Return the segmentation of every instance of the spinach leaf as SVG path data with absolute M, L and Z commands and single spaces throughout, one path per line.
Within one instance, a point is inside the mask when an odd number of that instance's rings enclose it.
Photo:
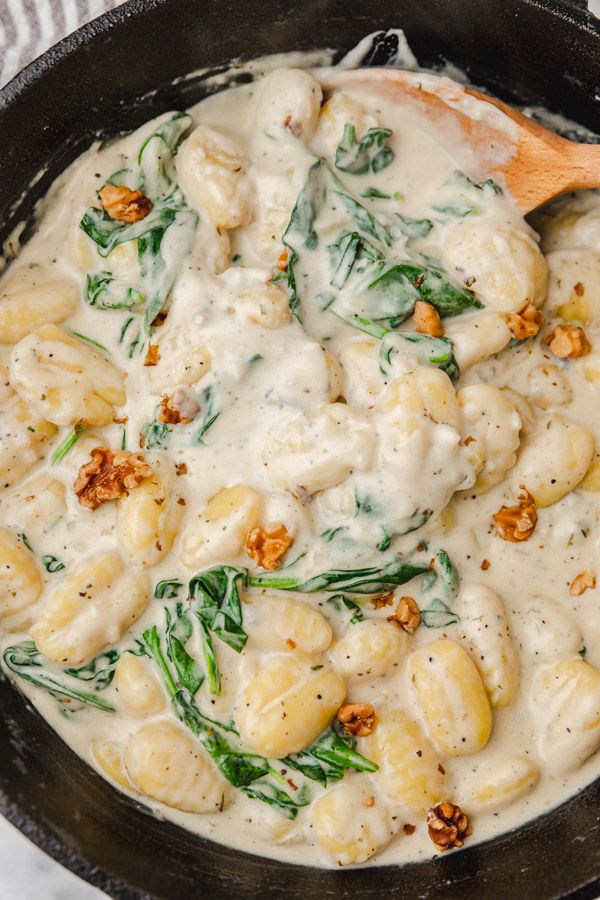
M 370 172 L 376 174 L 391 164 L 394 158 L 394 152 L 385 143 L 392 135 L 392 130 L 384 128 L 371 128 L 357 141 L 355 126 L 346 122 L 341 142 L 336 149 L 335 167 L 339 170 L 355 175 L 360 175 Z
M 401 331 L 393 333 L 386 332 L 383 338 L 380 350 L 380 369 L 384 375 L 390 374 L 392 369 L 392 357 L 395 352 L 407 352 L 415 356 L 420 363 L 438 367 L 454 380 L 458 378 L 460 374 L 459 368 L 454 355 L 454 346 L 452 341 L 447 337 L 435 338 L 420 334 Z
M 464 218 L 472 216 L 480 215 L 480 208 L 465 204 L 457 204 L 451 205 L 433 205 L 432 207 L 436 212 L 456 218 Z
M 362 262 L 367 263 L 382 260 L 383 256 L 379 251 L 356 232 L 347 232 L 342 234 L 335 243 L 328 246 L 330 261 L 333 272 L 333 276 L 330 282 L 331 286 L 339 290 L 345 285 L 356 264 Z
M 336 569 L 303 580 L 285 575 L 285 570 L 281 570 L 276 574 L 249 576 L 248 585 L 255 586 L 310 593 L 322 590 L 328 592 L 344 591 L 360 594 L 370 594 L 383 593 L 398 585 L 406 583 L 416 576 L 430 572 L 429 567 L 395 557 L 389 561 L 379 566 L 346 570 Z
M 325 530 L 320 536 L 327 542 L 331 542 L 336 536 L 338 534 L 346 530 L 347 530 L 347 526 L 338 526 Z
M 87 274 L 84 298 L 86 303 L 91 306 L 96 306 L 102 309 L 131 309 L 144 303 L 146 298 L 138 291 L 132 288 L 116 283 L 114 277 L 111 272 L 105 270 L 94 273 Z
M 355 624 L 364 619 L 363 613 L 359 605 L 350 598 L 343 594 L 339 593 L 327 598 L 326 602 L 334 608 L 337 612 L 341 612 L 345 609 L 352 612 L 350 623 Z
M 459 170 L 455 170 L 445 182 L 445 186 L 453 186 L 467 190 L 472 189 L 498 195 L 502 195 L 502 188 L 490 178 L 478 183 L 475 182 Z
M 459 616 L 450 609 L 443 601 L 438 598 L 434 598 L 431 602 L 429 607 L 420 609 L 421 619 L 421 623 L 428 628 L 442 628 L 459 622 Z
M 42 562 L 47 572 L 53 574 L 62 570 L 65 569 L 65 564 L 56 557 L 52 555 L 42 555 Z
M 170 432 L 167 424 L 160 422 L 156 419 L 154 419 L 142 428 L 142 434 L 144 442 L 144 448 L 148 450 L 154 449 L 167 450 Z
M 202 418 L 200 426 L 194 437 L 194 443 L 199 444 L 204 444 L 204 438 L 207 433 L 220 416 L 221 411 L 216 408 L 214 389 L 212 386 L 205 387 L 201 393 L 202 411 Z
M 50 457 L 51 464 L 54 465 L 62 461 L 78 440 L 84 429 L 83 424 L 77 423 L 72 430 L 60 443 L 53 451 Z
M 328 171 L 332 182 L 332 193 L 339 198 L 346 209 L 352 217 L 355 223 L 357 230 L 363 235 L 369 238 L 373 238 L 385 246 L 390 247 L 392 242 L 389 234 L 385 228 L 379 222 L 360 202 L 353 197 L 331 170 Z
M 251 785 L 242 787 L 242 790 L 248 797 L 259 800 L 278 809 L 288 818 L 295 819 L 298 809 L 307 806 L 310 802 L 310 794 L 305 784 L 300 790 L 295 798 L 292 797 L 283 790 L 268 782 L 255 782 Z
M 292 212 L 290 220 L 282 239 L 285 246 L 292 250 L 303 247 L 313 251 L 318 245 L 318 236 L 314 226 L 318 206 L 322 200 L 324 191 L 321 183 L 320 176 L 322 161 L 318 159 L 311 167 L 308 174 L 307 180 L 298 197 Z M 288 258 L 288 272 L 290 262 Z
M 156 599 L 174 599 L 178 597 L 179 591 L 183 586 L 182 582 L 175 579 L 163 580 L 157 583 L 154 594 Z
M 405 261 L 380 262 L 376 276 L 369 284 L 368 291 L 375 294 L 375 304 L 371 299 L 371 305 L 377 308 L 381 307 L 384 314 L 372 317 L 377 319 L 395 316 L 402 321 L 412 314 L 416 300 L 421 299 L 433 305 L 442 318 L 458 315 L 470 309 L 482 308 L 482 304 L 470 290 L 455 286 L 445 277 L 445 273 L 433 268 Z
M 217 695 L 221 693 L 221 685 L 220 672 L 216 655 L 209 630 L 206 624 L 202 618 L 197 617 L 199 622 L 200 634 L 202 650 L 205 668 L 208 678 L 208 685 L 210 693 Z
M 323 734 L 306 750 L 282 759 L 283 763 L 301 772 L 307 777 L 318 782 L 325 788 L 329 783 L 341 780 L 347 770 L 371 772 L 377 771 L 377 764 L 357 752 L 354 748 L 354 743 L 349 735 L 340 734 L 332 726 Z
M 64 669 L 65 674 L 83 681 L 94 682 L 94 690 L 102 690 L 106 688 L 111 684 L 114 677 L 116 665 L 120 658 L 120 653 L 113 649 L 109 649 L 81 667 Z
M 401 221 L 401 230 L 410 238 L 413 239 L 427 237 L 433 228 L 433 222 L 428 219 L 422 219 L 414 218 L 396 213 L 397 218 Z
M 191 696 L 195 695 L 204 681 L 204 675 L 200 670 L 195 659 L 185 650 L 185 645 L 192 636 L 193 629 L 190 614 L 180 601 L 175 606 L 174 616 L 170 614 L 168 609 L 165 610 L 167 622 L 166 636 L 167 654 L 174 666 L 179 684 L 187 690 Z
M 245 579 L 246 571 L 227 565 L 213 567 L 193 577 L 189 583 L 189 599 L 193 612 L 206 626 L 209 631 L 215 634 L 237 652 L 241 652 L 247 641 L 247 635 L 243 628 L 242 612 L 239 592 L 239 588 Z
M 96 694 L 84 691 L 60 679 L 44 670 L 39 651 L 33 641 L 27 641 L 9 647 L 4 651 L 3 659 L 8 669 L 25 681 L 46 690 L 62 702 L 66 698 L 72 699 L 106 712 L 116 712 L 115 708 Z M 108 686 L 104 683 L 102 687 Z

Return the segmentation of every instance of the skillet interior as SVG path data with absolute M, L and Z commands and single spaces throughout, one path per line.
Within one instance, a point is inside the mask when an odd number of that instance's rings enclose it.
M 28 68 L 0 94 L 0 242 L 28 215 L 56 175 L 89 144 L 99 129 L 104 136 L 133 128 L 164 110 L 189 106 L 206 93 L 202 79 L 193 78 L 173 87 L 173 80 L 201 67 L 217 70 L 231 60 L 287 50 L 331 47 L 341 55 L 369 31 L 402 26 L 421 64 L 432 65 L 448 59 L 468 71 L 472 79 L 506 99 L 531 102 L 556 109 L 600 133 L 600 29 L 577 2 L 538 0 L 390 0 L 350 5 L 342 0 L 305 0 L 300 12 L 292 0 L 132 0 L 63 41 Z M 505 898 L 512 889 L 519 898 L 597 897 L 600 889 L 600 781 L 546 816 L 498 840 L 423 864 L 339 872 L 292 867 L 213 845 L 168 823 L 158 823 L 147 810 L 115 791 L 72 753 L 4 678 L 0 678 L 0 810 L 48 853 L 114 897 L 219 897 L 366 898 L 384 894 L 395 900 L 419 897 Z M 385 41 L 372 61 L 385 64 Z M 42 178 L 25 190 L 43 168 Z

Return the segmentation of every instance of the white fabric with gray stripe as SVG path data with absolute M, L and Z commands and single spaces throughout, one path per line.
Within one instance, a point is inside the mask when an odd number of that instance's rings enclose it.
M 30 62 L 55 43 L 87 22 L 107 11 L 120 5 L 124 0 L 0 0 L 0 87 L 8 81 Z

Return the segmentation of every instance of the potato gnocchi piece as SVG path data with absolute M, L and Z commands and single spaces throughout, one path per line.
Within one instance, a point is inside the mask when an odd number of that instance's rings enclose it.
M 548 772 L 555 777 L 564 775 L 580 766 L 600 745 L 600 672 L 582 659 L 578 658 L 562 661 L 541 670 L 535 679 L 531 696 L 532 714 L 539 727 L 538 752 Z
M 361 138 L 365 131 L 376 124 L 376 121 L 357 100 L 347 93 L 339 91 L 334 93 L 322 106 L 319 114 L 315 136 L 329 155 L 334 157 L 338 145 L 342 139 L 345 125 L 349 124 L 354 126 L 357 137 Z
M 483 682 L 475 664 L 467 652 L 456 642 L 442 638 L 417 649 L 409 658 L 410 671 L 420 711 L 432 739 L 441 752 L 454 756 L 468 755 L 479 751 L 485 746 L 491 734 L 493 723 L 492 712 Z
M 277 650 L 296 650 L 307 654 L 324 652 L 330 646 L 332 639 L 332 629 L 325 617 L 311 607 L 308 603 L 275 594 L 264 593 L 259 595 L 245 594 L 244 603 L 251 615 L 251 624 L 248 629 L 251 642 L 259 647 Z
M 123 757 L 123 748 L 116 742 L 111 741 L 95 740 L 90 746 L 90 754 L 92 759 L 105 776 L 122 788 L 133 792 L 134 788 L 127 774 Z
M 359 678 L 365 680 L 377 678 L 394 673 L 406 654 L 409 636 L 403 630 L 384 620 L 374 619 L 367 619 L 347 627 L 347 631 L 332 647 L 330 655 L 331 661 L 337 672 L 345 678 Z
M 292 165 L 285 173 L 277 173 L 268 168 L 254 169 L 254 190 L 255 196 L 254 219 L 244 230 L 240 237 L 248 242 L 250 250 L 261 262 L 272 268 L 277 262 L 282 251 L 281 238 L 287 227 L 299 192 L 302 186 L 294 175 L 294 170 Z
M 162 335 L 158 342 L 159 358 L 156 366 L 148 367 L 147 371 L 152 392 L 158 394 L 180 385 L 194 385 L 204 377 L 211 369 L 212 362 L 210 354 L 206 347 L 202 346 L 199 336 L 190 335 L 190 328 L 182 325 L 178 325 L 169 329 L 166 334 Z
M 600 215 L 597 208 L 574 208 L 569 198 L 560 198 L 557 205 L 553 204 L 549 207 L 543 207 L 536 215 L 535 229 L 541 234 L 543 251 L 550 257 L 554 251 L 584 251 L 589 250 L 596 251 L 600 250 Z
M 307 748 L 327 726 L 343 702 L 345 695 L 345 686 L 338 674 L 328 665 L 314 671 L 309 662 L 291 654 L 274 656 L 246 686 L 239 700 L 237 712 L 237 721 L 242 741 L 255 751 L 268 757 L 280 758 Z
M 409 718 L 404 711 L 397 709 L 378 715 L 375 730 L 363 743 L 360 751 L 379 765 L 379 769 L 372 777 L 384 796 L 409 814 L 419 815 L 425 812 L 427 808 L 442 800 L 444 795 L 444 769 L 430 742 L 418 724 Z
M 442 370 L 433 367 L 418 366 L 415 370 L 394 381 L 386 388 L 379 405 L 390 424 L 408 436 L 422 427 L 420 420 L 427 416 L 437 424 L 447 424 L 457 428 L 460 420 L 459 406 L 451 380 Z
M 66 490 L 63 482 L 45 473 L 40 473 L 29 478 L 16 489 L 2 499 L 2 503 L 14 523 L 18 523 L 19 527 L 33 533 L 46 534 L 54 523 L 66 510 L 65 496 Z
M 537 506 L 544 508 L 556 503 L 577 487 L 588 471 L 594 455 L 594 438 L 587 428 L 559 414 L 555 413 L 540 421 L 536 429 L 524 442 L 516 465 L 513 471 L 513 480 L 516 485 L 524 485 L 533 497 Z
M 560 603 L 545 596 L 533 597 L 531 605 L 517 612 L 520 619 L 519 642 L 532 659 L 541 663 L 549 663 L 575 657 L 584 644 L 583 634 L 574 616 Z
M 460 591 L 460 623 L 457 636 L 465 645 L 476 664 L 488 693 L 492 707 L 504 707 L 511 703 L 518 688 L 519 674 L 518 659 L 510 632 L 504 607 L 500 598 L 492 589 L 483 584 L 467 586 Z
M 42 578 L 33 554 L 10 529 L 0 528 L 0 629 L 7 631 L 25 630 L 30 626 L 32 615 L 32 608 L 37 602 L 43 590 Z
M 117 521 L 120 544 L 132 562 L 143 567 L 155 566 L 168 554 L 178 531 L 183 511 L 182 506 L 178 504 L 173 476 L 155 470 L 151 476 L 143 481 L 118 500 L 118 510 Z
M 122 558 L 116 552 L 107 552 L 87 559 L 61 580 L 44 600 L 31 632 L 41 653 L 52 662 L 63 665 L 79 666 L 91 659 L 109 645 L 115 644 L 140 617 L 148 604 L 148 583 L 146 577 L 128 570 Z
M 444 260 L 447 267 L 459 280 L 466 280 L 485 304 L 505 313 L 519 312 L 528 302 L 539 307 L 545 299 L 548 279 L 546 262 L 534 240 L 525 232 L 506 226 L 491 227 L 484 221 L 463 220 L 450 231 L 444 250 Z
M 562 318 L 565 322 L 587 324 L 600 313 L 600 258 L 597 253 L 584 253 L 576 251 L 560 251 L 547 255 L 549 271 L 548 298 L 546 306 L 551 313 Z
M 528 396 L 541 408 L 545 410 L 558 406 L 567 405 L 572 400 L 572 388 L 559 367 L 552 364 L 544 364 L 532 368 L 528 375 Z
M 279 286 L 275 284 L 258 283 L 238 292 L 235 297 L 232 312 L 238 312 L 254 324 L 269 330 L 283 327 L 291 322 L 288 298 L 286 292 Z
M 335 486 L 347 478 L 352 471 L 363 471 L 369 466 L 374 447 L 374 439 L 368 418 L 360 411 L 339 403 L 326 406 L 319 412 L 297 418 L 287 423 L 281 423 L 277 432 L 270 435 L 264 453 L 266 472 L 274 486 L 294 492 L 298 491 L 311 493 Z
M 375 401 L 379 399 L 385 388 L 387 383 L 381 371 L 379 362 L 380 348 L 379 342 L 369 338 L 362 338 L 357 340 L 353 340 L 344 345 L 339 353 L 343 376 L 342 394 L 348 403 L 354 406 L 366 408 L 372 407 Z
M 176 160 L 179 183 L 189 203 L 201 212 L 205 211 L 217 228 L 231 229 L 247 223 L 250 213 L 250 192 L 245 173 L 246 161 L 240 148 L 231 138 L 206 125 L 198 125 L 180 146 Z
M 16 396 L 12 396 L 0 409 L 0 484 L 5 488 L 12 487 L 22 480 L 45 454 L 50 441 L 56 434 L 57 430 L 55 426 L 37 414 L 36 410 Z
M 118 694 L 119 705 L 124 706 L 127 711 L 137 715 L 151 715 L 159 712 L 165 707 L 165 698 L 162 690 L 152 671 L 149 661 L 140 657 L 125 653 L 119 660 L 115 669 L 115 674 L 113 684 Z
M 508 756 L 497 759 L 491 763 L 481 766 L 470 780 L 467 787 L 469 808 L 473 806 L 477 808 L 496 810 L 511 804 L 533 789 L 539 778 L 539 770 L 536 764 L 526 757 L 520 756 Z
M 225 785 L 212 762 L 196 739 L 168 720 L 159 720 L 144 726 L 129 739 L 124 755 L 127 774 L 137 789 L 144 794 L 167 806 L 191 813 L 206 813 L 219 811 L 222 807 Z
M 98 254 L 96 245 L 80 227 L 79 222 L 85 209 L 81 209 L 80 213 L 68 229 L 65 248 L 68 259 L 84 275 L 101 268 L 104 264 Z M 119 245 L 112 250 L 107 261 L 111 273 L 115 278 L 128 286 L 142 287 L 136 283 L 139 272 L 138 253 L 138 240 L 132 240 Z
M 360 776 L 346 780 L 325 793 L 312 805 L 312 820 L 314 835 L 318 843 L 339 866 L 355 865 L 366 861 L 387 845 L 398 829 L 398 825 L 390 817 L 383 802 L 377 797 L 367 779 Z
M 4 346 L 0 345 L 0 403 L 3 404 L 16 395 L 10 385 L 9 378 L 9 364 L 11 349 L 9 346 Z
M 445 326 L 446 336 L 452 340 L 454 345 L 454 354 L 461 373 L 465 372 L 474 365 L 498 353 L 507 346 L 512 337 L 510 329 L 505 318 L 500 312 L 492 311 L 486 311 L 463 323 L 459 321 L 454 322 L 450 320 Z
M 237 484 L 230 487 L 224 488 L 210 498 L 201 513 L 188 523 L 183 533 L 180 551 L 180 558 L 184 565 L 191 567 L 205 567 L 218 562 L 232 562 L 243 550 L 248 533 L 259 524 L 262 506 L 262 498 L 258 492 L 246 485 Z
M 114 415 L 114 408 L 123 404 L 126 397 L 121 373 L 105 358 L 55 325 L 45 325 L 30 334 L 13 348 L 10 365 L 10 381 L 23 401 L 31 404 L 39 414 L 56 425 L 71 426 L 84 418 L 90 425 L 102 426 L 110 423 Z
M 321 86 L 310 73 L 302 69 L 281 69 L 272 72 L 262 80 L 256 96 L 256 129 L 269 134 L 286 129 L 294 137 L 307 141 L 314 131 L 319 113 L 322 97 Z
M 462 420 L 461 431 L 469 460 L 478 474 L 474 487 L 468 490 L 485 492 L 501 482 L 507 471 L 515 465 L 520 441 L 521 419 L 512 398 L 499 389 L 488 384 L 477 383 L 462 388 L 457 395 Z
M 46 273 L 37 266 L 16 272 L 4 282 L 0 291 L 0 343 L 15 344 L 36 328 L 49 323 L 59 323 L 74 313 L 79 298 L 76 285 L 66 280 L 48 278 Z

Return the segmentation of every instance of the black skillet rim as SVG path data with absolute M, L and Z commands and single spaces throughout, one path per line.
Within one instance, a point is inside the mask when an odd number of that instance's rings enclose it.
M 0 813 L 28 839 L 54 860 L 95 887 L 120 900 L 142 900 L 150 895 L 97 867 L 80 852 L 71 847 L 29 815 L 0 788 Z M 109 31 L 120 23 L 138 14 L 163 5 L 166 0 L 128 0 L 124 4 L 92 20 L 51 47 L 28 65 L 0 90 L 0 110 L 15 100 L 59 61 L 74 53 L 96 35 Z M 466 858 L 485 854 L 494 845 L 510 844 L 517 836 L 525 838 L 535 830 L 539 822 L 551 818 L 556 821 L 558 828 L 576 802 L 597 810 L 600 798 L 600 778 L 577 795 L 544 816 L 468 850 L 442 857 L 438 856 L 405 868 L 437 869 L 431 880 L 451 887 L 453 883 L 460 892 L 460 883 L 480 869 L 462 865 Z M 579 29 L 600 35 L 600 24 L 587 12 L 585 0 L 521 0 L 523 5 L 541 9 L 573 24 Z M 600 874 L 559 896 L 583 900 L 595 900 L 600 894 Z M 314 872 L 314 868 L 282 865 L 280 871 L 294 874 L 301 878 L 303 872 Z M 343 896 L 356 896 L 360 899 L 360 886 L 350 884 L 352 895 L 343 890 Z M 349 870 L 344 874 L 351 883 L 363 870 Z M 399 869 L 394 866 L 384 866 L 374 870 L 384 874 Z M 256 857 L 239 853 L 240 864 L 246 859 L 256 861 Z M 279 896 L 269 892 L 268 897 Z M 34 715 L 40 715 L 30 707 Z M 596 815 L 596 821 L 600 821 L 600 815 Z

